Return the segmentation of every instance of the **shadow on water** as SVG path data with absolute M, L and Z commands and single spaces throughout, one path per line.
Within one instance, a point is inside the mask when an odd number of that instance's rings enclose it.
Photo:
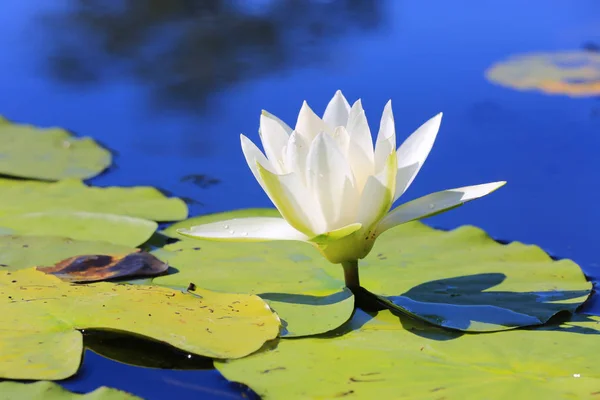
M 46 45 L 50 52 L 46 58 L 50 74 L 64 82 L 81 85 L 97 83 L 116 77 L 131 76 L 151 88 L 153 102 L 162 109 L 198 109 L 206 105 L 207 98 L 214 92 L 237 83 L 291 67 L 297 68 L 315 62 L 327 62 L 331 41 L 354 31 L 372 30 L 379 26 L 383 18 L 383 0 L 340 0 L 336 1 L 282 0 L 267 2 L 256 2 L 241 0 L 165 0 L 108 2 L 104 0 L 72 0 L 67 9 L 42 16 L 39 23 L 46 28 L 51 41 Z
M 213 369 L 212 359 L 194 355 L 158 341 L 149 338 L 111 330 L 95 330 L 87 329 L 82 331 L 84 335 L 84 345 L 91 350 L 103 356 L 126 364 L 150 368 L 177 369 L 183 370 L 192 369 Z

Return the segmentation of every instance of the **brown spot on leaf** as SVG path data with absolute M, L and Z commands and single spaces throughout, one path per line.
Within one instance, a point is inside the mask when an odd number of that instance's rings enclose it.
M 89 282 L 136 276 L 155 276 L 163 273 L 168 269 L 168 265 L 149 253 L 138 251 L 124 255 L 81 255 L 68 258 L 57 263 L 53 266 L 41 267 L 37 267 L 37 269 L 48 274 L 54 275 L 64 281 L 71 282 Z

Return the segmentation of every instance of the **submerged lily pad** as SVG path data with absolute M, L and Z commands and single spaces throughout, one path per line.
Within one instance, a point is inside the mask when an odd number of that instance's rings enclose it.
M 178 198 L 167 198 L 159 191 L 152 187 L 89 187 L 79 180 L 75 179 L 68 179 L 57 182 L 47 182 L 4 179 L 0 179 L 0 189 L 2 193 L 0 200 L 0 216 L 37 212 L 54 211 L 80 211 L 121 215 L 142 218 L 157 221 L 174 221 L 186 218 L 188 214 L 187 206 L 184 201 Z
M 587 282 L 580 268 L 570 260 L 553 261 L 541 248 L 515 242 L 508 245 L 499 244 L 478 228 L 466 226 L 448 232 L 434 229 L 419 222 L 411 222 L 387 231 L 378 238 L 372 251 L 366 259 L 360 261 L 361 284 L 368 290 L 384 297 L 390 307 L 408 311 L 434 324 L 463 331 L 494 331 L 544 323 L 559 311 L 573 311 L 586 300 L 591 290 L 591 283 Z M 344 286 L 342 267 L 328 263 L 310 244 L 287 241 L 283 242 L 239 243 L 206 241 L 187 238 L 155 252 L 157 256 L 176 268 L 181 272 L 153 279 L 156 284 L 179 286 L 192 281 L 207 289 L 261 294 L 266 293 L 300 294 L 326 296 L 339 291 Z M 180 227 L 243 216 L 249 216 L 272 211 L 244 210 L 233 214 L 226 213 L 197 218 L 175 224 Z
M 153 286 L 112 284 L 106 282 L 82 285 L 70 284 L 34 269 L 25 269 L 14 272 L 0 272 L 0 378 L 17 379 L 63 379 L 77 373 L 83 350 L 81 329 L 103 329 L 123 331 L 155 339 L 192 353 L 213 358 L 236 358 L 245 356 L 259 349 L 266 342 L 279 336 L 280 320 L 258 296 L 220 293 L 199 289 L 194 294 Z
M 54 275 L 63 281 L 74 282 L 90 282 L 129 277 L 154 276 L 162 274 L 168 269 L 168 265 L 149 253 L 145 252 L 140 252 L 136 251 L 128 254 L 110 255 L 83 255 L 71 257 L 61 261 L 52 266 L 38 266 L 37 269 L 45 273 Z
M 17 124 L 3 120 L 0 124 L 0 174 L 28 178 L 47 180 L 58 180 L 66 178 L 76 178 L 87 179 L 97 175 L 111 164 L 111 157 L 110 152 L 102 147 L 90 138 L 76 138 L 62 128 L 41 128 L 29 125 Z
M 155 231 L 158 226 L 156 222 L 139 218 L 130 217 L 119 215 L 84 212 L 56 211 L 40 212 L 0 217 L 0 231 L 4 234 L 31 236 L 48 236 L 67 237 L 72 239 L 88 241 L 101 241 L 135 247 L 147 241 Z
M 550 95 L 561 94 L 573 97 L 594 96 L 600 95 L 600 54 L 587 51 L 567 51 L 569 52 L 537 53 L 517 55 L 496 64 L 489 68 L 486 72 L 487 79 L 496 84 L 520 90 L 537 90 Z
M 131 400 L 142 399 L 138 397 L 123 391 L 103 386 L 87 394 L 79 394 L 68 391 L 56 383 L 45 381 L 30 383 L 23 383 L 6 381 L 0 383 L 0 400 L 34 399 L 53 400 Z
M 51 265 L 56 263 L 69 257 L 91 254 L 128 254 L 137 250 L 133 247 L 120 245 L 104 242 L 82 241 L 59 237 L 45 236 L 30 236 L 0 235 L 0 271 L 11 271 L 30 267 Z
M 280 341 L 275 349 L 260 352 L 243 359 L 215 363 L 216 368 L 228 379 L 248 385 L 264 399 L 346 398 L 351 399 L 471 399 L 576 399 L 591 398 L 600 392 L 600 368 L 591 355 L 595 353 L 600 337 L 600 318 L 592 317 L 545 329 L 515 330 L 486 335 L 473 335 L 441 330 L 404 317 L 395 316 L 389 311 L 383 311 L 375 316 L 357 310 L 351 323 L 327 337 Z

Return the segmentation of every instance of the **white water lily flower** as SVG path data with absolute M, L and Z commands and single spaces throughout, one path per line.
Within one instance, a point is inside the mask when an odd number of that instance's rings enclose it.
M 178 230 L 181 234 L 205 239 L 249 241 L 295 240 L 313 243 L 331 263 L 355 264 L 369 253 L 378 235 L 394 226 L 443 212 L 490 193 L 506 183 L 496 182 L 447 190 L 427 195 L 397 207 L 390 212 L 392 204 L 407 190 L 425 161 L 435 140 L 441 121 L 441 113 L 424 123 L 397 149 L 391 101 L 384 108 L 375 147 L 360 99 L 351 106 L 338 90 L 327 107 L 321 120 L 304 101 L 294 130 L 276 117 L 264 111 L 260 118 L 260 136 L 264 150 L 264 154 L 245 136 L 241 135 L 242 150 L 252 173 L 281 214 L 282 218 L 264 217 L 239 218 Z

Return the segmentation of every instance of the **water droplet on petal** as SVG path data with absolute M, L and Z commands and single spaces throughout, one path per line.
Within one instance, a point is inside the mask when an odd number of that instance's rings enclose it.
M 248 236 L 248 232 L 244 232 L 243 231 L 242 236 Z
M 436 208 L 435 207 L 435 205 L 433 204 L 429 204 L 429 208 L 432 209 Z
M 229 225 L 224 225 L 223 227 L 224 229 L 228 229 L 229 227 Z
M 233 235 L 235 232 L 234 230 L 230 230 L 229 233 Z

